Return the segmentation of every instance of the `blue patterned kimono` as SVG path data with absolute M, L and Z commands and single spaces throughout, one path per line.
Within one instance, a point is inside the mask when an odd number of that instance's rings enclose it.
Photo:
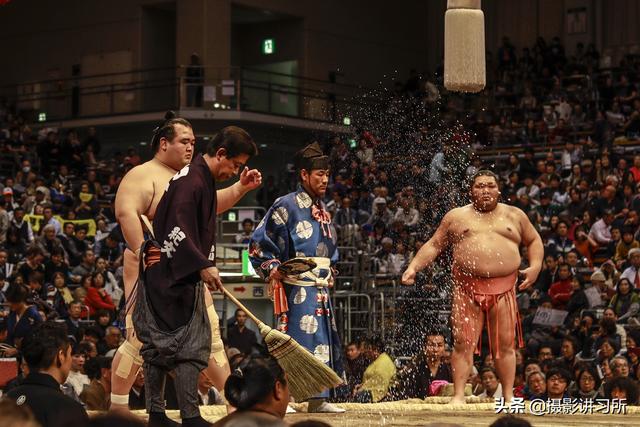
M 263 278 L 267 279 L 272 268 L 290 259 L 298 257 L 316 257 L 329 258 L 332 266 L 338 260 L 337 239 L 336 232 L 332 224 L 319 222 L 313 215 L 313 210 L 317 211 L 319 205 L 326 211 L 322 202 L 314 199 L 299 185 L 297 190 L 277 199 L 254 231 L 250 244 L 250 259 L 254 268 Z M 290 336 L 340 375 L 343 373 L 340 342 L 335 324 L 334 315 L 327 286 L 300 286 L 284 283 L 289 311 L 282 314 L 278 320 L 278 329 Z M 331 272 L 329 268 L 315 270 L 320 280 L 329 278 Z M 316 397 L 329 397 L 329 390 Z

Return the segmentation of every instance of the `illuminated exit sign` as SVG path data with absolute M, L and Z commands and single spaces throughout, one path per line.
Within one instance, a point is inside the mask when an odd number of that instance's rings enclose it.
M 275 51 L 275 43 L 273 39 L 264 39 L 262 43 L 262 53 L 265 55 L 269 55 L 274 53 Z

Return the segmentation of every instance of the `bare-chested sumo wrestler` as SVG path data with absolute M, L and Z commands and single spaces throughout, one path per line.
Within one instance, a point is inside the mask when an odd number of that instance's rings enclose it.
M 486 321 L 490 347 L 501 383 L 504 397 L 508 403 L 512 398 L 516 364 L 514 343 L 517 329 L 519 345 L 522 346 L 522 334 L 515 296 L 515 287 L 520 273 L 522 280 L 519 290 L 526 289 L 534 283 L 542 266 L 544 250 L 541 238 L 523 211 L 514 207 L 497 202 L 500 194 L 497 176 L 492 171 L 482 170 L 475 174 L 471 183 L 471 204 L 453 209 L 446 214 L 433 236 L 418 252 L 402 276 L 402 283 L 409 285 L 414 283 L 416 273 L 432 263 L 441 252 L 450 245 L 453 250 L 452 277 L 453 281 L 453 293 L 451 321 L 453 334 L 454 348 L 451 358 L 454 384 L 454 396 L 451 403 L 464 403 L 464 387 L 472 366 L 474 350 L 479 344 L 483 325 Z M 527 247 L 529 268 L 519 271 L 521 260 L 519 249 L 521 244 Z
M 128 313 L 126 318 L 127 338 L 117 351 L 112 364 L 112 372 L 111 409 L 128 411 L 129 392 L 143 361 L 139 351 L 142 345 L 136 337 L 131 319 L 132 309 L 130 296 L 138 277 L 139 263 L 139 250 L 145 239 L 145 231 L 140 219 L 142 214 L 152 220 L 157 206 L 173 176 L 192 160 L 194 153 L 195 138 L 191 124 L 187 120 L 175 117 L 172 112 L 168 112 L 163 123 L 155 130 L 151 145 L 154 155 L 153 159 L 130 170 L 123 179 L 116 194 L 115 207 L 116 215 L 128 247 L 124 254 L 124 282 Z M 218 390 L 224 390 L 224 383 L 229 375 L 229 368 L 219 330 L 219 319 L 213 307 L 213 301 L 209 292 L 205 292 L 205 300 L 212 327 L 212 345 L 209 365 L 205 372 Z M 244 168 L 239 181 L 224 189 L 217 191 L 217 213 L 224 212 L 237 203 L 244 194 L 260 185 L 261 177 L 258 171 Z

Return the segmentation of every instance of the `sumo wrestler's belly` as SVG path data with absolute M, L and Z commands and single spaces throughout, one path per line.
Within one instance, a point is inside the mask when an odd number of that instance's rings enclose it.
M 511 240 L 497 233 L 487 233 L 467 237 L 458 242 L 454 247 L 453 255 L 454 261 L 454 267 L 468 274 L 481 277 L 501 277 L 509 275 L 519 269 L 521 260 L 518 244 Z

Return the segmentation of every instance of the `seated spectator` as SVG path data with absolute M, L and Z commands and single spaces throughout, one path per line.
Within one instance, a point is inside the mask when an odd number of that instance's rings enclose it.
M 361 350 L 358 342 L 352 341 L 346 347 L 345 355 L 347 382 L 349 389 L 349 394 L 351 395 L 356 385 L 361 384 L 364 372 L 371 361 L 367 359 Z
M 81 185 L 80 191 L 77 196 L 76 203 L 73 209 L 78 219 L 90 219 L 94 218 L 97 213 L 98 209 L 97 197 L 93 194 L 90 191 L 88 182 L 83 182 Z
M 480 372 L 480 376 L 484 390 L 478 397 L 483 398 L 498 398 L 502 397 L 502 388 L 501 384 L 498 379 L 495 369 L 492 367 L 484 367 Z
M 19 348 L 24 337 L 28 336 L 37 325 L 43 322 L 43 319 L 35 306 L 26 304 L 29 296 L 29 291 L 24 285 L 14 284 L 10 285 L 5 295 L 10 308 L 10 311 L 7 317 L 7 333 L 6 344 Z M 5 351 L 6 358 L 17 355 L 17 349 L 9 349 Z
M 535 286 L 536 291 L 536 295 L 548 293 L 550 286 L 558 280 L 558 263 L 556 255 L 551 253 L 545 254 L 545 259 L 544 268 L 538 277 Z
M 354 225 L 358 224 L 358 209 L 351 206 L 352 202 L 350 198 L 346 197 L 342 199 L 342 203 L 341 207 L 337 209 L 333 222 L 336 226 L 339 230 L 342 227 L 349 225 Z
M 112 359 L 105 357 L 99 356 L 89 360 L 85 364 L 85 372 L 90 380 L 90 384 L 84 388 L 79 398 L 84 402 L 88 410 L 108 411 L 110 404 L 111 382 L 111 365 Z
M 114 326 L 107 326 L 105 334 L 104 339 L 106 346 L 104 353 L 104 355 L 110 358 L 113 358 L 123 339 L 121 330 Z
M 597 243 L 600 248 L 604 248 L 610 243 L 612 239 L 611 232 L 611 225 L 614 219 L 614 215 L 612 211 L 604 211 L 602 218 L 595 222 L 591 228 L 589 232 L 589 237 L 593 239 Z
M 101 282 L 102 275 L 98 274 L 98 275 L 91 276 L 91 285 L 87 289 L 87 295 L 84 302 L 89 308 L 89 315 L 93 317 L 97 316 L 98 310 L 102 309 L 107 310 L 112 314 L 115 310 L 115 306 L 111 298 L 104 288 L 104 281 Z M 98 280 L 95 279 L 99 276 Z
M 388 269 L 388 273 L 395 275 L 400 275 L 406 268 L 410 260 L 405 243 L 401 239 L 395 243 L 395 252 L 390 254 L 389 258 Z
M 199 376 L 197 385 L 198 389 L 198 397 L 199 405 L 225 405 L 225 400 L 214 386 L 212 380 L 202 371 Z
M 539 348 L 538 353 L 538 361 L 542 363 L 546 360 L 551 360 L 554 358 L 554 354 L 553 350 L 551 346 L 546 344 L 542 344 Z
M 72 270 L 71 274 L 75 276 L 84 276 L 90 274 L 92 274 L 95 269 L 95 262 L 96 258 L 94 253 L 92 249 L 88 249 L 83 252 L 82 259 L 81 263 Z
M 547 244 L 547 248 L 553 253 L 557 255 L 567 255 L 571 251 L 575 249 L 572 240 L 568 236 L 568 224 L 564 221 L 559 221 L 556 228 L 556 235 L 549 239 Z
M 230 404 L 235 407 L 236 411 L 215 423 L 213 427 L 222 427 L 229 426 L 246 419 L 255 420 L 257 425 L 270 426 L 285 426 L 283 420 L 290 399 L 288 386 L 285 373 L 273 356 L 251 355 L 239 360 L 238 366 L 231 366 L 231 374 L 225 384 L 225 396 Z
M 453 382 L 451 366 L 443 360 L 445 351 L 445 341 L 444 336 L 440 333 L 435 331 L 431 331 L 426 334 L 423 350 L 411 360 L 405 367 L 398 372 L 389 391 L 388 396 L 388 400 L 400 400 L 412 398 L 416 398 L 423 399 L 431 395 L 431 383 L 434 381 L 442 381 Z
M 20 403 L 30 408 L 38 422 L 44 427 L 83 426 L 88 420 L 87 414 L 81 404 L 66 396 L 61 392 L 60 387 L 66 380 L 72 365 L 71 347 L 63 327 L 49 323 L 39 325 L 25 337 L 22 348 L 22 353 L 29 366 L 30 372 L 23 384 L 6 394 L 12 400 L 20 399 Z
M 526 386 L 523 392 L 525 399 L 530 400 L 537 399 L 541 399 L 546 393 L 546 381 L 545 374 L 540 371 L 532 371 L 526 378 Z
M 525 174 L 523 180 L 524 186 L 517 190 L 516 194 L 518 198 L 522 197 L 523 195 L 527 195 L 534 206 L 538 206 L 539 202 L 540 188 L 534 184 L 533 177 L 529 174 Z
M 626 323 L 631 318 L 636 316 L 640 308 L 640 297 L 632 288 L 631 282 L 627 278 L 621 277 L 616 287 L 616 293 L 612 298 L 608 306 L 612 308 L 619 322 Z
M 564 308 L 569 301 L 573 292 L 573 287 L 572 282 L 573 274 L 568 264 L 560 264 L 558 272 L 558 281 L 551 285 L 549 291 L 549 295 L 551 298 L 552 304 L 554 308 Z
M 608 381 L 605 385 L 605 398 L 610 400 L 613 399 L 624 399 L 627 405 L 637 405 L 639 402 L 639 397 L 640 393 L 637 382 L 627 377 L 618 377 Z
M 580 313 L 582 310 L 590 308 L 589 301 L 584 291 L 584 285 L 582 281 L 579 276 L 574 276 L 571 281 L 572 287 L 572 293 L 570 298 L 567 304 L 566 308 L 569 313 Z
M 43 218 L 41 224 L 42 227 L 41 232 L 43 234 L 47 225 L 52 225 L 54 228 L 56 236 L 62 234 L 62 227 L 60 223 L 53 215 L 53 209 L 50 204 L 43 207 L 43 214 L 42 212 Z
M 553 367 L 546 373 L 546 392 L 542 398 L 543 400 L 552 399 L 561 399 L 569 397 L 568 388 L 572 380 L 570 372 L 569 372 L 562 368 Z
M 623 356 L 616 356 L 610 361 L 609 366 L 611 370 L 613 378 L 622 377 L 629 377 L 630 373 L 630 369 L 628 360 Z
M 105 284 L 105 288 L 106 292 L 110 295 L 114 303 L 117 307 L 124 293 L 124 292 L 114 275 L 108 268 L 107 262 L 105 258 L 100 257 L 96 259 L 95 266 L 95 270 L 94 274 L 101 274 L 103 278 Z
M 606 361 L 610 370 L 610 363 L 613 358 L 619 351 L 619 346 L 615 340 L 611 338 L 605 336 L 595 341 L 595 345 L 597 357 L 597 360 L 601 363 Z
M 376 197 L 373 201 L 373 211 L 371 215 L 367 221 L 368 224 L 375 224 L 379 222 L 383 224 L 388 226 L 392 222 L 393 218 L 393 214 L 387 207 L 387 200 L 383 197 Z
M 45 273 L 45 268 L 43 263 L 44 257 L 42 250 L 37 245 L 32 245 L 27 249 L 24 262 L 17 267 L 17 272 L 22 278 L 24 283 L 27 283 L 31 274 L 35 272 L 42 273 L 43 277 Z
M 561 351 L 561 356 L 557 360 L 559 367 L 560 365 L 569 372 L 573 372 L 573 368 L 576 361 L 576 354 L 579 352 L 577 340 L 568 334 L 562 342 Z
M 227 333 L 227 344 L 229 347 L 236 348 L 242 353 L 246 355 L 250 354 L 253 347 L 257 342 L 257 338 L 254 331 L 246 327 L 247 315 L 242 309 L 237 309 L 235 313 L 235 324 L 229 327 Z
M 640 248 L 637 248 L 629 250 L 628 255 L 628 260 L 630 264 L 623 272 L 620 277 L 620 279 L 626 279 L 630 282 L 632 289 L 640 289 Z
M 82 304 L 77 301 L 72 301 L 69 305 L 68 316 L 65 320 L 65 322 L 67 329 L 69 335 L 75 337 L 76 342 L 80 342 L 84 333 L 83 328 L 80 323 L 80 317 L 82 313 Z
M 138 372 L 129 394 L 129 408 L 132 410 L 144 410 L 146 407 L 145 393 L 144 386 L 144 372 L 142 368 Z
M 85 386 L 90 384 L 90 379 L 84 372 L 84 365 L 86 360 L 86 356 L 84 352 L 83 353 L 84 347 L 77 344 L 72 347 L 72 353 L 71 355 L 72 359 L 71 368 L 66 383 L 73 388 L 75 395 L 79 397 Z
M 41 250 L 44 257 L 49 259 L 52 255 L 52 251 L 57 250 L 63 250 L 62 244 L 60 240 L 56 236 L 56 232 L 55 228 L 51 223 L 43 228 L 41 236 L 38 237 L 35 242 Z
M 54 287 L 64 300 L 65 304 L 69 305 L 74 299 L 70 289 L 68 287 L 66 281 L 66 276 L 61 272 L 55 272 L 52 276 L 51 282 Z
M 622 232 L 622 237 L 621 241 L 617 244 L 614 258 L 614 262 L 616 262 L 616 265 L 619 269 L 628 258 L 629 252 L 631 249 L 640 248 L 640 244 L 634 237 L 634 230 L 630 228 L 625 227 Z
M 384 237 L 381 241 L 381 247 L 375 254 L 373 258 L 376 267 L 375 269 L 378 275 L 384 275 L 391 274 L 392 268 L 391 264 L 390 264 L 393 247 L 393 240 L 389 237 Z
M 76 266 L 80 263 L 82 259 L 82 253 L 78 250 L 74 236 L 75 232 L 75 224 L 72 222 L 65 222 L 63 228 L 63 233 L 58 237 L 67 255 L 69 264 L 72 266 Z
M 64 251 L 61 247 L 56 247 L 51 250 L 51 254 L 50 258 L 45 263 L 45 272 L 44 277 L 45 283 L 49 284 L 53 284 L 53 275 L 56 273 L 62 273 L 65 279 L 69 277 L 70 272 L 68 266 L 64 260 L 65 256 Z
M 378 402 L 385 397 L 390 387 L 391 381 L 396 373 L 395 363 L 385 351 L 384 343 L 380 337 L 371 337 L 365 340 L 364 351 L 366 357 L 373 361 L 367 368 L 363 375 L 362 383 L 355 387 L 353 400 L 360 403 L 373 403 Z
M 250 241 L 253 231 L 254 225 L 254 221 L 249 218 L 245 218 L 242 222 L 242 232 L 238 234 L 234 237 L 234 242 L 237 244 L 242 244 L 247 245 Z
M 410 206 L 410 201 L 407 197 L 403 197 L 400 202 L 400 206 L 397 210 L 394 216 L 394 221 L 398 221 L 411 229 L 415 227 L 418 223 L 420 218 L 417 209 Z
M 586 363 L 578 372 L 575 383 L 576 385 L 575 390 L 572 394 L 572 398 L 583 399 L 596 399 L 598 396 L 598 391 L 601 385 L 601 380 L 597 371 L 593 365 Z

